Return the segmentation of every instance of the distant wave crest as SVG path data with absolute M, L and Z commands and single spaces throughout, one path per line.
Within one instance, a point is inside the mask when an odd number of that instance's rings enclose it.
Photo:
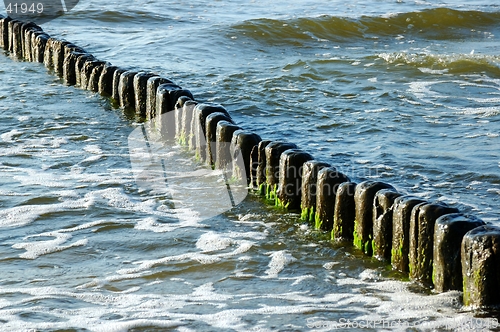
M 461 11 L 445 8 L 438 8 L 414 12 L 395 14 L 386 17 L 364 16 L 358 19 L 324 15 L 313 18 L 297 18 L 286 20 L 269 19 L 265 18 L 246 21 L 232 27 L 245 35 L 267 43 L 300 45 L 307 41 L 314 40 L 326 40 L 340 42 L 352 41 L 354 39 L 368 38 L 373 39 L 404 34 L 413 34 L 419 38 L 438 39 L 452 39 L 469 37 L 472 29 L 488 30 L 492 31 L 500 28 L 500 12 Z
M 491 77 L 500 77 L 500 56 L 485 55 L 477 54 L 455 54 L 451 55 L 429 54 L 414 54 L 403 52 L 396 52 L 392 53 L 384 53 L 377 55 L 390 64 L 406 64 L 417 68 L 423 72 L 427 72 L 459 74 L 484 73 Z

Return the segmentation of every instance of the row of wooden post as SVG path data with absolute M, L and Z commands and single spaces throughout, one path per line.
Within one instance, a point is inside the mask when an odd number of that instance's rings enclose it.
M 35 24 L 0 17 L 0 46 L 13 57 L 42 63 L 69 85 L 75 85 L 111 98 L 122 108 L 135 110 L 137 115 L 153 122 L 164 140 L 174 140 L 192 150 L 199 161 L 218 169 L 226 167 L 234 156 L 235 147 L 241 153 L 244 163 L 232 171 L 234 175 L 245 179 L 253 191 L 279 207 L 301 213 L 301 218 L 319 230 L 331 233 L 332 240 L 348 241 L 368 255 L 390 263 L 394 269 L 408 274 L 411 279 L 432 287 L 438 292 L 453 290 L 463 290 L 463 303 L 468 306 L 487 308 L 500 306 L 500 228 L 486 224 L 478 218 L 441 203 L 435 203 L 400 193 L 391 185 L 377 181 L 366 181 L 355 183 L 328 163 L 315 160 L 313 156 L 289 142 L 262 140 L 260 136 L 238 126 L 223 106 L 197 102 L 190 91 L 159 75 L 120 68 L 98 59 L 83 49 L 67 41 L 51 37 Z M 165 121 L 162 115 L 175 111 L 175 121 Z

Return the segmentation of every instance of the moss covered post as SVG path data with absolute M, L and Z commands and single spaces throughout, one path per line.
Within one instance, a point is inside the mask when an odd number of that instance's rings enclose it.
M 458 209 L 442 204 L 422 204 L 414 207 L 411 218 L 409 235 L 410 239 L 409 266 L 409 275 L 412 280 L 419 281 L 425 285 L 432 286 L 433 251 L 434 245 L 434 233 L 435 223 L 438 218 L 447 214 L 459 212 Z
M 393 210 L 393 230 L 391 256 L 391 264 L 393 269 L 405 273 L 409 273 L 409 245 L 410 241 L 409 238 L 410 224 L 413 208 L 420 204 L 425 204 L 427 201 L 411 196 L 402 196 L 395 199 Z
M 331 232 L 333 228 L 336 196 L 340 184 L 351 180 L 347 176 L 339 172 L 333 167 L 323 167 L 318 173 L 317 178 L 316 198 L 315 219 L 315 229 Z
M 356 188 L 354 197 L 356 209 L 354 225 L 353 241 L 356 248 L 360 249 L 367 255 L 372 256 L 373 225 L 373 206 L 376 193 L 380 190 L 385 189 L 389 189 L 396 190 L 390 185 L 382 182 L 372 181 L 364 181 L 357 185 Z
M 280 158 L 282 153 L 287 150 L 292 149 L 297 149 L 296 145 L 292 143 L 277 141 L 272 142 L 265 147 L 266 163 L 266 198 L 274 202 L 276 201 L 276 193 L 278 185 L 279 180 L 280 164 Z
M 475 228 L 466 233 L 463 239 L 461 249 L 462 265 L 463 287 L 463 302 L 465 306 L 469 306 L 473 308 L 496 308 L 500 307 L 500 227 L 488 225 Z
M 302 182 L 302 187 L 301 191 L 302 195 L 301 202 L 301 219 L 310 222 L 314 222 L 314 220 L 316 209 L 316 201 L 317 183 L 318 173 L 322 168 L 332 166 L 327 163 L 314 160 L 305 162 L 303 167 Z
M 331 236 L 331 240 L 342 241 L 353 241 L 354 226 L 356 207 L 354 197 L 357 184 L 353 182 L 344 182 L 339 185 L 335 199 L 335 203 L 333 225 Z
M 389 189 L 384 189 L 377 192 L 374 200 L 373 213 L 373 236 L 372 249 L 374 257 L 380 260 L 389 261 L 391 257 L 393 222 L 393 206 L 395 199 L 401 196 L 401 194 Z
M 462 239 L 468 231 L 485 224 L 482 220 L 472 215 L 460 213 L 455 213 L 442 216 L 437 219 L 435 224 L 434 237 L 433 270 L 433 279 L 434 287 L 437 292 L 442 292 L 450 290 L 463 290 L 463 285 L 461 259 L 461 247 Z
M 279 176 L 278 185 L 276 193 L 276 206 L 291 210 L 300 210 L 302 181 L 303 164 L 306 162 L 314 159 L 311 154 L 298 149 L 289 149 L 281 153 L 279 167 Z

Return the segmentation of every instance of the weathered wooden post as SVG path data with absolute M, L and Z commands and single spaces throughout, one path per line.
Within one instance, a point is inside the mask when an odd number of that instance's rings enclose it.
M 44 56 L 44 58 L 43 62 L 46 68 L 50 70 L 51 69 L 53 69 L 53 56 L 52 45 L 55 41 L 56 39 L 50 36 L 45 45 Z M 9 26 L 9 32 L 10 30 L 10 24 Z
M 52 62 L 54 71 L 57 76 L 62 77 L 63 77 L 63 70 L 65 47 L 67 45 L 68 45 L 72 44 L 65 40 L 54 39 L 51 45 L 52 49 L 52 58 L 53 56 Z M 76 44 L 72 46 L 76 47 Z
M 113 73 L 113 80 L 112 93 L 111 97 L 118 106 L 120 105 L 120 81 L 121 75 L 127 71 L 126 69 L 121 68 L 117 68 Z M 78 77 L 77 79 L 77 85 L 78 83 Z
M 99 83 L 101 75 L 105 67 L 108 63 L 101 61 L 96 63 L 92 70 L 88 81 L 87 88 L 89 90 L 95 92 L 99 92 Z
M 162 138 L 166 140 L 175 140 L 176 135 L 175 130 L 175 113 L 170 113 L 175 110 L 176 101 L 182 96 L 185 96 L 193 100 L 194 98 L 190 91 L 174 84 L 169 83 L 165 84 L 158 85 L 156 96 L 156 120 L 155 125 Z
M 288 149 L 281 154 L 280 158 L 279 177 L 279 181 L 277 190 L 276 205 L 290 210 L 296 210 L 300 209 L 302 180 L 303 164 L 308 161 L 314 159 L 310 154 L 298 149 Z
M 239 154 L 241 154 L 243 164 L 235 162 L 233 164 L 233 176 L 239 179 L 246 179 L 247 184 L 250 184 L 251 177 L 250 158 L 251 152 L 254 146 L 257 146 L 261 140 L 262 140 L 260 136 L 254 133 L 242 130 L 236 130 L 233 134 L 231 145 L 233 160 L 237 160 Z
M 96 61 L 98 60 L 91 54 L 85 53 L 80 54 L 80 53 L 76 55 L 75 66 L 74 65 L 75 73 L 75 84 L 79 86 L 84 89 L 86 89 L 87 84 L 86 77 L 83 77 L 82 73 L 85 66 L 87 62 Z
M 301 219 L 307 221 L 314 222 L 315 215 L 316 209 L 316 201 L 317 183 L 318 173 L 322 168 L 331 166 L 330 164 L 314 160 L 310 160 L 312 161 L 308 161 L 304 164 L 302 178 L 302 186 L 301 193 L 302 191 L 301 206 Z
M 432 286 L 432 277 L 433 255 L 435 222 L 440 217 L 447 214 L 460 212 L 455 208 L 449 207 L 443 204 L 426 204 L 422 205 L 417 205 L 412 212 L 412 217 L 410 221 L 410 232 L 409 273 L 410 278 L 421 282 L 426 285 Z
M 461 249 L 463 284 L 463 301 L 465 306 L 469 306 L 475 308 L 486 308 L 484 309 L 497 308 L 500 306 L 500 227 L 490 225 L 486 225 L 475 228 L 467 233 L 466 233 L 463 239 Z
M 295 144 L 291 143 L 276 141 L 277 142 L 272 142 L 265 147 L 266 163 L 266 198 L 275 202 L 276 198 L 276 192 L 278 185 L 279 180 L 280 164 L 280 158 L 282 153 L 287 150 L 292 149 L 297 149 L 297 146 Z
M 345 182 L 340 184 L 337 191 L 335 200 L 334 221 L 331 237 L 332 240 L 341 241 L 354 241 L 354 236 L 353 238 L 356 207 L 354 197 L 357 184 L 353 182 Z
M 229 114 L 220 112 L 215 112 L 210 114 L 206 118 L 206 122 L 205 126 L 206 132 L 206 161 L 210 166 L 214 167 L 216 162 L 216 138 L 217 124 L 221 121 L 226 121 L 232 123 L 234 123 Z M 179 136 L 179 140 L 185 142 L 186 139 L 184 134 Z M 182 125 L 180 131 L 182 132 Z M 182 124 L 182 118 L 180 123 Z
M 119 68 L 108 63 L 104 66 L 100 76 L 98 86 L 99 84 L 99 93 L 104 96 L 112 96 L 113 90 L 113 77 L 116 70 Z
M 211 114 L 215 113 L 219 113 L 224 114 L 228 119 L 230 116 L 226 109 L 220 105 L 212 104 L 201 103 L 196 105 L 193 111 L 193 116 L 191 125 L 192 131 L 194 135 L 195 145 L 195 157 L 202 162 L 207 162 L 207 143 L 206 131 L 207 117 Z
M 135 101 L 135 105 L 136 115 L 142 117 L 146 117 L 147 99 L 147 83 L 150 78 L 154 77 L 158 77 L 158 75 L 152 73 L 140 72 L 135 75 L 133 79 L 133 83 L 135 94 L 134 92 Z
M 333 167 L 323 167 L 318 173 L 317 178 L 316 201 L 315 224 L 315 229 L 319 229 L 331 232 L 333 228 L 335 208 L 336 196 L 340 184 L 351 180 L 347 176 L 339 172 Z
M 120 107 L 126 110 L 129 109 L 135 109 L 135 94 L 133 84 L 134 76 L 138 73 L 135 71 L 124 71 L 120 76 L 118 88 L 119 103 Z M 83 84 L 83 79 L 82 82 Z
M 433 268 L 433 281 L 434 287 L 437 292 L 442 292 L 450 290 L 463 290 L 461 250 L 462 239 L 468 231 L 486 224 L 476 216 L 460 213 L 455 213 L 442 216 L 437 219 L 435 224 L 434 237 Z
M 354 245 L 366 254 L 370 256 L 372 255 L 373 225 L 373 205 L 375 196 L 378 191 L 384 189 L 389 189 L 396 190 L 390 185 L 382 182 L 368 181 L 364 181 L 356 186 L 355 195 L 356 214 L 353 238 L 354 236 Z
M 256 184 L 258 194 L 262 196 L 266 196 L 266 157 L 265 148 L 272 142 L 268 140 L 264 140 L 258 143 L 257 150 L 257 157 L 258 163 L 256 168 L 255 177 L 255 186 Z
M 9 22 L 13 19 L 9 17 L 2 17 L 0 20 L 0 47 L 7 51 L 9 50 Z
M 159 85 L 164 84 L 174 84 L 173 82 L 165 78 L 157 76 L 153 76 L 147 80 L 146 87 L 147 92 L 146 101 L 146 121 L 150 121 L 156 118 L 156 96 Z
M 390 260 L 391 256 L 393 229 L 393 205 L 396 198 L 402 195 L 392 190 L 384 189 L 379 191 L 378 191 L 375 197 L 373 209 L 374 222 L 373 227 L 373 256 L 380 260 Z
M 194 110 L 198 102 L 192 100 L 188 100 L 183 104 L 182 117 L 181 131 L 178 136 L 178 139 L 181 145 L 188 146 L 190 150 L 194 149 L 196 143 L 194 140 L 193 132 L 191 127 Z
M 226 121 L 220 121 L 217 123 L 216 138 L 216 160 L 215 169 L 226 170 L 228 165 L 233 161 L 232 158 L 231 147 L 230 147 L 233 135 L 233 133 L 242 128 L 233 123 Z
M 91 57 L 87 53 L 78 51 L 70 51 L 66 53 L 65 58 L 63 62 L 63 78 L 68 85 L 77 85 L 77 76 L 76 71 L 77 61 L 80 56 L 87 56 Z
M 415 206 L 426 203 L 426 201 L 412 196 L 402 196 L 395 199 L 393 210 L 393 232 L 391 255 L 391 264 L 393 269 L 405 273 L 409 273 L 409 242 L 410 244 L 409 236 L 412 211 Z
M 33 61 L 41 63 L 43 63 L 44 59 L 44 54 L 46 47 L 47 41 L 49 40 L 50 36 L 43 32 L 39 32 L 41 33 L 37 33 L 33 34 L 33 39 L 32 44 L 34 48 L 33 51 Z

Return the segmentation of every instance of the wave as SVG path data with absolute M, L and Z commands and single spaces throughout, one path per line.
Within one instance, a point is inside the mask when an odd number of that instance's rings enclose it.
M 83 11 L 72 11 L 66 14 L 66 18 L 79 20 L 84 19 L 87 25 L 89 20 L 102 23 L 110 23 L 114 24 L 119 23 L 141 23 L 150 24 L 156 22 L 164 22 L 167 20 L 172 20 L 171 16 L 155 13 L 154 15 L 144 10 L 131 9 L 124 10 L 118 10 L 120 9 L 112 10 L 86 9 Z
M 454 54 L 450 55 L 436 54 L 413 54 L 405 52 L 396 52 L 392 53 L 382 53 L 377 56 L 390 64 L 402 64 L 414 67 L 425 73 L 431 73 L 440 74 L 444 73 L 455 74 L 476 74 L 483 73 L 491 77 L 500 77 L 500 56 L 475 54 Z
M 325 40 L 339 42 L 351 41 L 355 39 L 373 39 L 401 35 L 414 35 L 419 38 L 438 39 L 452 39 L 470 37 L 471 30 L 497 30 L 500 26 L 500 12 L 462 11 L 446 8 L 438 8 L 421 11 L 395 14 L 386 17 L 376 16 L 363 16 L 357 19 L 324 15 L 313 18 L 297 18 L 285 20 L 269 19 L 265 18 L 251 20 L 232 26 L 232 28 L 252 38 L 273 44 L 302 44 L 307 41 Z

